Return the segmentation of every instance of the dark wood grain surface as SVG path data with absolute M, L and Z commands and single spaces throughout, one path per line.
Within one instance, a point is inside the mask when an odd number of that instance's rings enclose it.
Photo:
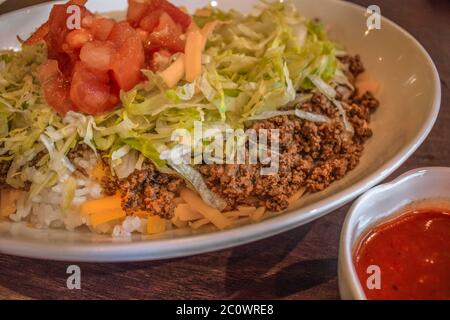
M 225 298 L 338 299 L 337 270 L 337 258 L 340 229 L 349 205 L 338 210 L 314 222 L 277 236 L 232 249 L 180 259 L 152 262 L 113 264 L 79 264 L 82 270 L 82 289 L 70 291 L 66 287 L 66 269 L 69 263 L 43 261 L 0 255 L 0 299 L 117 299 L 218 299 Z M 450 166 L 450 160 L 450 1 L 446 0 L 355 0 L 362 5 L 379 4 L 383 15 L 393 20 L 414 35 L 430 53 L 440 73 L 443 94 L 441 111 L 437 123 L 426 141 L 414 155 L 388 180 L 410 169 L 425 166 Z M 0 6 L 0 14 L 24 6 L 45 1 L 34 0 L 20 1 L 10 0 Z

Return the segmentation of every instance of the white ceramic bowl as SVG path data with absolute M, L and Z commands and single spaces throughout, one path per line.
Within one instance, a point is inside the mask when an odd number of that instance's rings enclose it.
M 295 0 L 304 16 L 318 17 L 329 26 L 331 37 L 347 47 L 350 53 L 359 53 L 369 73 L 382 84 L 381 91 L 378 96 L 382 105 L 374 116 L 371 125 L 375 134 L 368 142 L 359 166 L 345 177 L 323 192 L 304 197 L 298 205 L 285 213 L 255 224 L 249 224 L 229 230 L 218 232 L 208 229 L 197 232 L 186 230 L 179 230 L 156 236 L 139 236 L 126 240 L 115 240 L 108 237 L 79 232 L 67 232 L 59 230 L 33 230 L 21 224 L 0 223 L 0 252 L 32 257 L 65 260 L 100 261 L 122 261 L 160 259 L 190 255 L 230 247 L 268 237 L 312 221 L 340 207 L 383 180 L 406 160 L 426 138 L 436 119 L 440 103 L 440 81 L 435 66 L 426 51 L 412 36 L 389 20 L 382 18 L 381 29 L 366 33 L 365 9 L 350 3 L 330 0 Z M 0 47 L 17 47 L 16 34 L 24 38 L 48 17 L 50 4 L 44 4 L 0 16 Z M 126 9 L 126 0 L 110 1 L 90 0 L 87 7 L 100 12 Z M 258 0 L 218 0 L 219 7 L 226 9 L 233 8 L 248 13 Z M 185 1 L 173 1 L 185 5 L 191 10 L 207 4 L 207 0 Z
M 419 168 L 408 172 L 389 183 L 380 185 L 367 192 L 353 204 L 346 218 L 341 234 L 338 266 L 339 288 L 342 299 L 366 299 L 362 286 L 358 278 L 352 258 L 353 250 L 362 235 L 372 227 L 401 213 L 405 207 L 417 208 L 422 207 L 435 207 L 450 208 L 450 168 L 444 167 Z

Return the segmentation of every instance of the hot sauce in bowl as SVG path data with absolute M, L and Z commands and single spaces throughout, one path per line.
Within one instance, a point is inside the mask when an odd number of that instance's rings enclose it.
M 360 282 L 368 299 L 450 299 L 450 210 L 442 209 L 423 208 L 415 210 L 411 210 L 375 227 L 363 236 L 357 245 L 354 254 L 353 259 Z M 367 278 L 374 274 L 367 273 L 371 266 L 375 266 L 379 273 L 379 288 L 367 287 Z

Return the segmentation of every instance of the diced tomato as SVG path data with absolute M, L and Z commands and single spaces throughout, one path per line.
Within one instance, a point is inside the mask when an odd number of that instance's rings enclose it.
M 141 40 L 138 38 L 129 38 L 122 47 L 120 47 L 112 62 L 112 69 L 114 77 L 120 89 L 127 91 L 132 89 L 136 85 L 143 80 L 141 69 L 143 68 L 145 62 L 145 58 Z
M 159 23 L 159 21 L 160 17 L 163 12 L 162 10 L 156 10 L 143 17 L 139 24 L 140 27 L 144 30 L 149 31 L 147 32 L 152 32 Z
M 149 12 L 154 11 L 160 9 L 164 11 L 172 18 L 175 23 L 180 24 L 184 32 L 188 28 L 191 23 L 191 17 L 176 6 L 172 4 L 166 0 L 148 0 L 149 6 Z
M 111 19 L 93 15 L 84 6 L 87 0 L 72 0 L 65 4 L 53 6 L 49 18 L 25 43 L 33 44 L 43 40 L 47 43 L 49 61 L 39 69 L 39 76 L 47 102 L 62 114 L 70 110 L 77 110 L 90 114 L 97 114 L 111 109 L 119 102 L 119 90 L 128 91 L 143 80 L 142 69 L 147 67 L 154 71 L 164 70 L 170 63 L 171 56 L 175 53 L 185 51 L 185 33 L 191 22 L 190 16 L 177 7 L 164 0 L 129 0 L 129 7 L 126 21 L 117 23 Z M 70 30 L 67 26 L 68 6 L 76 4 L 81 8 L 82 29 Z
M 81 21 L 81 27 L 89 29 L 92 27 L 93 22 L 95 18 L 95 16 L 93 15 L 86 15 Z
M 45 99 L 46 99 L 47 103 L 53 107 L 56 111 L 63 115 L 67 112 L 75 109 L 73 104 L 70 98 L 70 84 L 69 80 L 65 78 L 61 72 L 58 67 L 58 62 L 55 60 L 48 60 L 47 62 L 41 65 L 38 69 L 38 77 L 41 83 Z
M 141 20 L 147 12 L 148 10 L 148 4 L 146 1 L 138 0 L 128 0 L 127 20 L 128 20 L 133 27 L 138 27 Z
M 49 24 L 49 31 L 45 39 L 49 47 L 50 51 L 59 53 L 64 52 L 63 47 L 67 34 L 73 30 L 68 30 L 67 23 L 69 16 L 67 12 L 67 8 L 71 5 L 76 4 L 80 6 L 82 17 L 86 15 L 87 11 L 83 4 L 87 1 L 81 0 L 79 1 L 71 1 L 66 4 L 54 5 L 51 11 L 48 22 Z
M 58 5 L 54 5 L 51 11 L 48 22 L 49 27 L 49 31 L 44 39 L 46 41 L 48 49 L 48 54 L 49 58 L 57 60 L 61 71 L 66 76 L 70 75 L 77 59 L 78 59 L 78 49 L 71 48 L 66 42 L 66 38 L 70 31 L 67 26 L 67 20 L 69 16 L 66 9 L 71 5 L 78 5 L 81 10 L 81 18 L 90 14 L 84 6 L 86 2 L 85 0 L 72 0 L 65 4 Z
M 25 44 L 30 45 L 32 45 L 45 39 L 50 30 L 50 25 L 49 21 L 47 21 L 40 26 L 25 42 Z M 63 6 L 67 9 L 68 6 L 73 5 L 77 5 L 83 8 L 84 10 L 82 11 L 86 12 L 84 6 L 87 1 L 88 0 L 73 0 L 66 3 L 68 4 L 62 5 L 57 5 L 59 6 Z M 56 10 L 60 13 L 57 15 L 61 14 L 61 9 Z M 53 18 L 55 18 L 55 14 Z
M 176 33 L 174 35 L 182 34 L 183 33 L 180 25 L 176 23 L 170 15 L 165 12 L 163 12 L 159 18 L 159 22 L 155 30 L 156 31 L 164 31 L 168 29 Z
M 85 44 L 88 42 L 93 40 L 93 36 L 92 33 L 87 30 L 83 28 L 79 29 L 77 29 L 72 31 L 68 33 L 65 40 L 68 45 L 71 49 L 79 49 Z
M 181 27 L 173 21 L 173 20 L 168 14 L 164 12 L 159 19 L 159 23 L 155 30 L 150 34 L 146 48 L 150 52 L 155 52 L 162 48 L 166 49 L 173 53 L 182 52 L 184 51 L 185 43 L 182 32 Z
M 144 46 L 148 41 L 149 32 L 146 31 L 142 29 L 138 28 L 136 30 Z
M 47 43 L 49 51 L 49 55 L 56 55 L 60 53 L 64 53 L 63 44 L 65 43 L 66 37 L 70 30 L 67 29 L 66 22 L 68 16 L 66 12 L 66 5 L 55 5 L 51 11 L 48 22 L 49 24 L 49 32 L 45 39 Z
M 109 41 L 96 41 L 87 42 L 82 48 L 80 52 L 80 58 L 83 63 L 89 68 L 101 71 L 107 71 L 111 69 L 112 62 L 114 57 L 116 53 L 116 49 L 113 43 Z
M 95 71 L 89 68 L 82 62 L 77 62 L 74 69 L 70 92 L 70 97 L 79 110 L 85 113 L 93 115 L 104 112 L 113 108 L 119 101 L 118 96 L 114 93 L 110 84 L 110 80 L 107 72 L 103 72 Z
M 189 26 L 190 25 L 192 20 L 190 16 L 186 13 L 176 6 L 165 0 L 156 0 L 162 2 L 162 9 L 169 14 L 172 19 L 178 24 L 182 26 L 183 31 L 186 31 Z
M 127 18 L 133 27 L 137 27 L 143 18 L 148 15 L 155 11 L 161 10 L 166 12 L 176 23 L 181 25 L 184 33 L 189 26 L 191 22 L 191 17 L 176 6 L 165 0 L 129 0 L 129 5 L 127 13 Z
M 110 35 L 109 40 L 115 44 L 117 51 L 112 62 L 111 67 L 115 79 L 120 89 L 127 91 L 131 89 L 142 80 L 142 76 L 141 69 L 143 68 L 145 61 L 145 57 L 142 42 L 137 32 L 126 22 L 122 22 L 115 25 Z
M 95 18 L 92 23 L 90 29 L 91 33 L 94 35 L 95 39 L 104 41 L 107 40 L 116 23 L 114 20 L 105 18 Z
M 126 22 L 122 22 L 115 24 L 115 25 L 110 34 L 108 38 L 108 39 L 112 42 L 118 47 L 122 46 L 128 38 L 137 36 L 136 35 L 136 31 Z

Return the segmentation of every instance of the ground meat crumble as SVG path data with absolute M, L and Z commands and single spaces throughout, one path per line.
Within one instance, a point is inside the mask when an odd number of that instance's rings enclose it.
M 0 161 L 0 187 L 3 187 L 6 183 L 7 174 L 11 165 L 11 162 L 13 161 L 7 160 L 4 160 Z
M 344 177 L 346 173 L 356 167 L 362 154 L 364 142 L 371 136 L 372 132 L 368 125 L 370 118 L 370 114 L 376 110 L 379 104 L 372 94 L 368 92 L 360 97 L 352 96 L 342 102 L 349 121 L 355 130 L 355 134 L 350 139 L 345 133 L 344 126 L 337 113 L 333 104 L 323 94 L 314 94 L 311 100 L 297 107 L 303 110 L 325 115 L 332 120 L 328 123 L 316 123 L 300 119 L 294 116 L 281 116 L 253 123 L 250 127 L 257 131 L 261 129 L 280 129 L 280 148 L 279 169 L 276 174 L 264 176 L 260 174 L 261 165 L 241 164 L 242 165 L 220 164 L 208 165 L 204 164 L 197 167 L 205 179 L 208 186 L 227 201 L 229 210 L 240 204 L 255 204 L 262 205 L 273 211 L 280 211 L 286 209 L 289 204 L 288 200 L 295 192 L 304 187 L 309 192 L 317 192 L 325 189 L 333 182 Z M 358 56 L 354 57 L 341 58 L 342 63 L 346 64 L 352 82 L 364 69 Z
M 228 205 L 227 209 L 232 209 L 241 204 L 262 205 L 273 211 L 285 210 L 289 204 L 288 199 L 302 187 L 311 192 L 317 192 L 325 189 L 334 181 L 343 178 L 348 171 L 356 167 L 362 154 L 364 142 L 373 134 L 368 125 L 371 113 L 375 111 L 379 104 L 372 94 L 368 92 L 360 96 L 353 94 L 341 101 L 349 121 L 353 125 L 355 133 L 351 138 L 344 134 L 345 130 L 334 105 L 322 94 L 314 94 L 311 100 L 297 107 L 306 111 L 325 115 L 332 120 L 328 123 L 316 123 L 303 120 L 294 116 L 281 116 L 253 123 L 250 127 L 257 131 L 263 129 L 280 129 L 280 148 L 279 169 L 276 174 L 264 176 L 260 174 L 261 165 L 239 164 L 228 164 L 198 165 L 197 168 L 203 176 L 208 187 L 226 200 Z M 177 176 L 158 172 L 152 164 L 148 162 L 143 165 L 142 170 L 137 170 L 125 179 L 118 179 L 110 174 L 103 178 L 102 185 L 104 192 L 110 195 L 118 193 L 122 196 L 122 206 L 129 215 L 141 209 L 151 215 L 159 215 L 165 218 L 171 218 L 175 207 L 174 199 L 179 196 L 179 191 L 186 183 Z M 359 56 L 346 56 L 339 59 L 344 64 L 346 73 L 352 83 L 364 69 Z M 67 155 L 71 161 L 85 156 L 86 152 L 91 152 L 88 146 L 81 144 Z M 4 184 L 10 161 L 0 161 L 0 184 Z M 88 175 L 78 164 L 77 168 L 82 174 Z
M 184 180 L 174 175 L 167 174 L 157 171 L 153 164 L 146 162 L 140 170 L 135 170 L 131 175 L 124 179 L 118 179 L 110 175 L 103 178 L 102 185 L 105 192 L 110 195 L 118 192 L 122 198 L 122 207 L 129 215 L 139 210 L 145 211 L 150 215 L 158 215 L 167 219 L 172 217 L 175 207 L 174 198 L 177 197 L 181 188 L 184 184 Z

